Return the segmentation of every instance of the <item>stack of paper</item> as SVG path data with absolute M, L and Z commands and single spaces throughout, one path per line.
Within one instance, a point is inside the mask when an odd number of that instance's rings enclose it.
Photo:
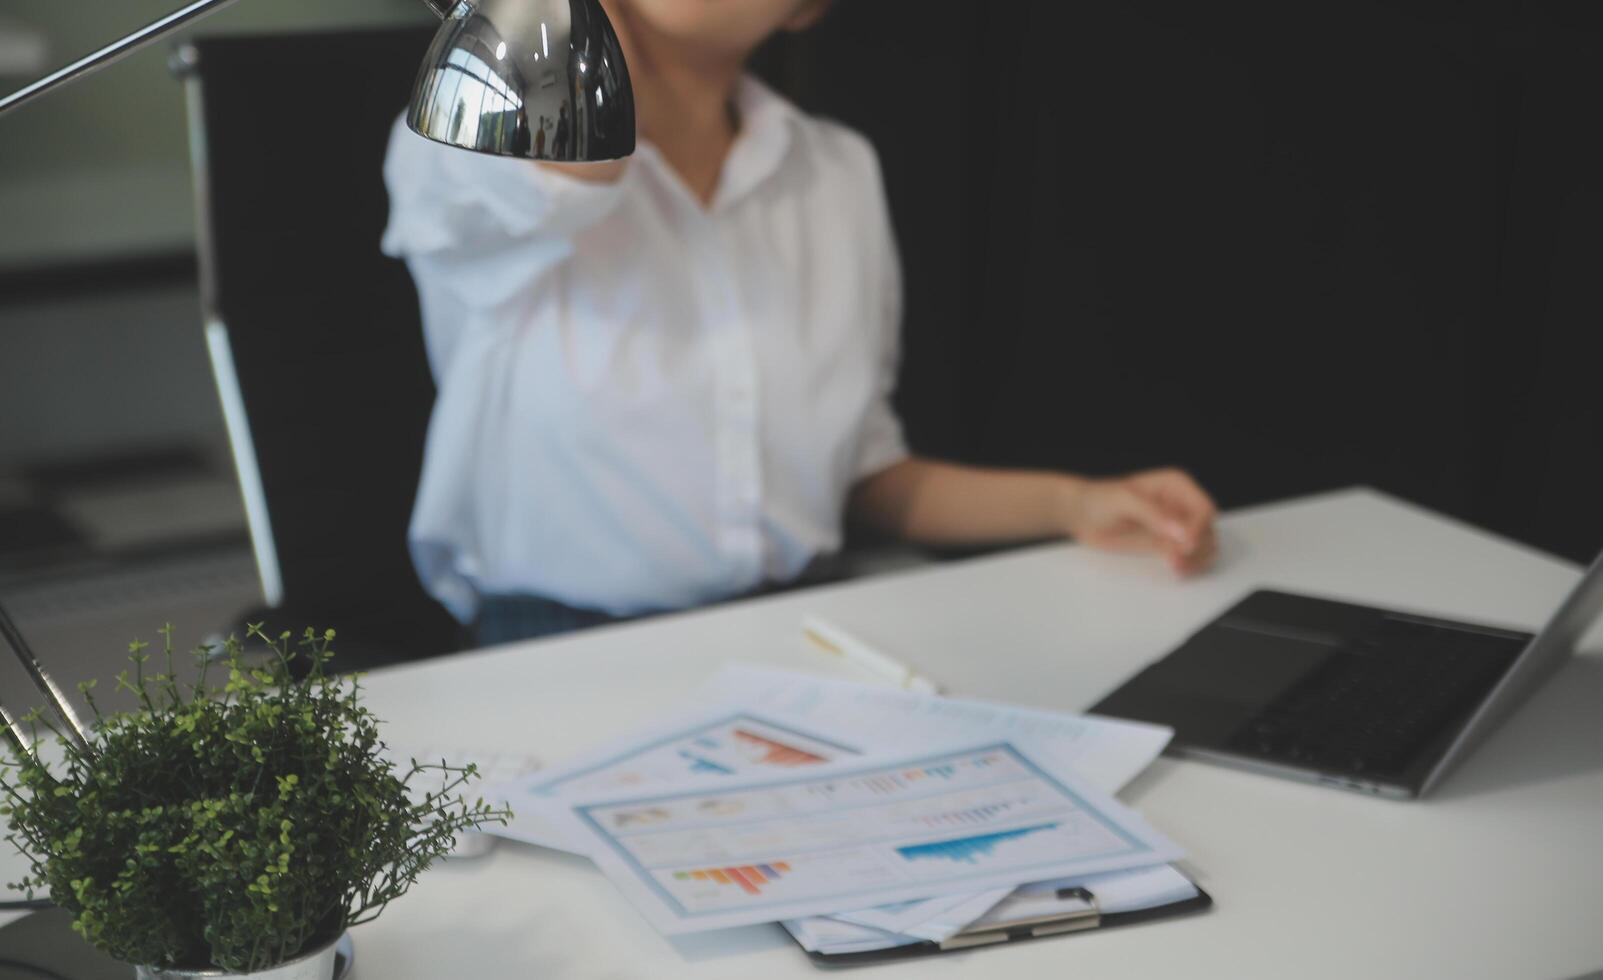
M 1089 889 L 1103 913 L 1155 906 L 1195 895 L 1195 886 L 1169 866 L 1181 851 L 1110 796 L 1159 754 L 1171 732 L 1152 726 L 943 698 L 771 670 L 732 665 L 707 683 L 694 710 L 550 771 L 498 788 L 519 815 L 501 835 L 590 856 L 647 918 L 666 934 L 781 921 L 808 950 L 840 954 L 945 939 L 988 922 L 1071 911 Z

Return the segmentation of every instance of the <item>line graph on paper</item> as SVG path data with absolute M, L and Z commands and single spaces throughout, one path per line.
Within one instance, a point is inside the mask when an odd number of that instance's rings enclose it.
M 895 850 L 906 861 L 941 860 L 966 864 L 978 864 L 982 858 L 989 858 L 1006 842 L 1020 840 L 1035 834 L 1056 829 L 1059 825 L 1054 822 L 1022 828 L 947 840 L 900 847 Z

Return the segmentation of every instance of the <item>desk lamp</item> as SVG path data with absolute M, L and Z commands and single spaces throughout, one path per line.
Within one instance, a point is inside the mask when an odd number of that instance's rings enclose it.
M 610 160 L 631 155 L 635 146 L 634 102 L 626 65 L 616 33 L 597 0 L 423 0 L 443 22 L 428 49 L 413 88 L 407 119 L 410 128 L 424 137 L 464 149 L 504 156 L 575 162 Z M 234 1 L 198 0 L 0 99 L 0 115 L 115 61 L 141 47 Z M 87 744 L 88 730 L 65 695 L 37 660 L 6 609 L 0 604 L 0 640 L 15 657 L 60 723 L 59 733 L 80 746 Z M 15 753 L 28 754 L 31 733 L 0 702 L 0 735 Z M 72 933 L 41 933 L 38 920 L 31 920 L 29 949 L 76 949 L 82 945 Z M 278 138 L 296 139 L 296 115 L 327 112 L 323 105 L 284 105 Z M 535 140 L 534 134 L 550 125 L 558 138 Z M 10 908 L 33 907 L 25 902 Z
M 426 138 L 461 148 L 495 155 L 572 162 L 611 160 L 631 155 L 635 146 L 634 100 L 620 43 L 598 0 L 423 0 L 443 22 L 428 49 L 416 79 L 406 117 L 410 128 Z M 103 68 L 139 48 L 233 2 L 229 0 L 197 0 L 0 99 L 0 116 L 54 89 Z M 0 639 L 25 670 L 61 724 L 60 733 L 82 747 L 88 741 L 86 727 L 60 689 L 39 663 L 4 606 L 0 604 Z M 0 702 L 0 735 L 15 753 L 27 755 L 30 734 Z M 276 137 L 295 140 L 297 116 L 328 111 L 325 105 L 285 105 Z M 45 943 L 79 944 L 68 932 Z M 555 130 L 556 139 L 534 139 L 548 124 Z
M 620 41 L 597 0 L 422 0 L 443 22 L 428 50 L 416 80 L 406 118 L 411 129 L 425 137 L 461 148 L 498 155 L 575 162 L 610 160 L 631 155 L 635 144 L 634 103 Z M 0 115 L 53 89 L 88 74 L 234 0 L 196 0 L 190 4 L 0 99 Z M 286 106 L 281 117 L 289 121 L 279 138 L 295 138 L 295 113 L 324 113 L 325 106 Z M 536 141 L 532 134 L 549 123 L 562 138 Z
M 635 145 L 634 100 L 618 37 L 597 0 L 423 0 L 443 21 L 427 52 L 414 85 L 406 121 L 416 133 L 445 144 L 491 154 L 572 162 L 611 160 L 631 155 Z M 108 65 L 135 50 L 234 1 L 198 0 L 0 99 L 0 114 Z M 0 605 L 0 637 L 64 724 L 63 734 L 82 745 L 87 734 L 64 694 L 39 664 L 4 607 Z M 13 717 L 0 705 L 0 736 L 22 749 L 26 738 Z M 282 117 L 290 121 L 279 138 L 295 138 L 294 114 L 327 111 L 324 106 L 286 106 Z M 535 140 L 532 133 L 549 123 L 562 135 L 557 140 Z
M 0 605 L 0 638 L 25 670 L 62 724 L 61 733 L 81 747 L 87 745 L 87 735 L 83 723 L 54 681 L 39 663 L 3 605 Z M 0 727 L 4 728 L 4 736 L 14 751 L 23 755 L 28 754 L 29 733 L 25 731 L 19 721 L 0 703 Z

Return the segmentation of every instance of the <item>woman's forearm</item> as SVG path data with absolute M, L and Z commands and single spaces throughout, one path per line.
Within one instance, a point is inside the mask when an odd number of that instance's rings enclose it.
M 1066 532 L 1065 509 L 1080 482 L 1079 478 L 1060 473 L 987 469 L 914 458 L 898 463 L 863 480 L 854 487 L 849 504 L 851 515 L 857 521 L 920 544 L 956 546 L 994 544 L 1059 536 Z

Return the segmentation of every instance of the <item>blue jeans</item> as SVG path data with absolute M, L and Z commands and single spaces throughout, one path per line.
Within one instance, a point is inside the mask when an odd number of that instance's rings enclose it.
M 489 594 L 481 596 L 478 616 L 471 628 L 476 646 L 483 646 L 558 635 L 592 627 L 642 618 L 652 613 L 629 616 L 618 616 L 594 610 L 569 606 L 558 601 L 534 595 Z M 833 556 L 820 556 L 792 582 L 771 583 L 721 601 L 726 602 L 841 580 L 842 568 Z
M 552 636 L 610 623 L 623 621 L 626 617 L 618 617 L 598 611 L 573 607 L 544 597 L 525 595 L 482 595 L 478 616 L 472 627 L 475 644 L 481 646 Z

